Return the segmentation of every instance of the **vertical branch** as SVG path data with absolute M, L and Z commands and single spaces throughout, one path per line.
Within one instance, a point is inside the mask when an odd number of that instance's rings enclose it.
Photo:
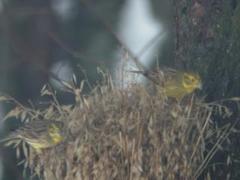
M 178 4 L 178 0 L 173 1 L 176 3 L 174 3 L 175 9 L 175 13 L 174 17 L 175 21 L 175 49 L 176 53 L 178 52 L 179 48 L 179 37 L 180 25 L 179 21 L 178 6 L 179 8 Z M 174 57 L 177 58 L 177 57 L 178 56 Z

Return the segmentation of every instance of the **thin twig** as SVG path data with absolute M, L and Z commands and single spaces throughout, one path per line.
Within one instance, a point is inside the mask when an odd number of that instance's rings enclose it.
M 139 69 L 140 70 L 146 70 L 146 67 L 143 66 L 143 64 L 141 64 L 138 58 L 130 49 L 118 36 L 113 30 L 107 21 L 98 14 L 90 3 L 84 0 L 80 0 L 81 3 L 87 8 L 90 13 L 94 15 L 94 16 L 105 28 L 113 37 L 118 44 L 122 47 L 124 48 L 124 49 L 129 55 Z

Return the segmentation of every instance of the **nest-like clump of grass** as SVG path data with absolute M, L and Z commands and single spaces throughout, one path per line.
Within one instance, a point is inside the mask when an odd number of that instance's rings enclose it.
M 214 132 L 210 130 L 210 116 L 212 112 L 211 108 L 204 106 L 201 102 L 190 97 L 186 97 L 184 101 L 178 103 L 173 100 L 166 98 L 161 92 L 151 93 L 144 86 L 136 85 L 123 89 L 116 88 L 112 85 L 111 80 L 107 79 L 103 84 L 98 86 L 87 96 L 81 95 L 81 88 L 74 88 L 66 84 L 76 96 L 76 104 L 66 106 L 60 105 L 57 101 L 53 92 L 46 88 L 42 91 L 43 95 L 51 95 L 53 100 L 48 108 L 35 110 L 18 106 L 18 112 L 13 114 L 28 120 L 40 116 L 46 119 L 53 119 L 65 122 L 67 131 L 64 142 L 54 148 L 46 149 L 42 154 L 38 154 L 33 150 L 24 148 L 23 152 L 26 158 L 24 162 L 26 167 L 29 167 L 34 173 L 45 179 L 71 180 L 76 179 L 94 179 L 101 180 L 114 179 L 121 180 L 160 179 L 177 180 L 181 179 L 188 180 L 192 180 L 197 178 L 204 168 L 208 160 L 204 155 L 206 141 Z

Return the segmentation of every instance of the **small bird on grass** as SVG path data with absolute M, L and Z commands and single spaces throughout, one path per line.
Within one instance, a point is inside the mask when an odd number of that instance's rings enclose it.
M 34 120 L 32 121 L 27 123 L 15 131 L 11 133 L 10 134 L 7 138 L 4 139 L 0 142 L 9 142 L 20 139 L 21 140 L 29 144 L 32 148 L 36 150 L 37 153 L 41 153 L 43 149 L 53 147 L 60 143 L 64 140 L 63 129 L 64 125 L 63 122 L 48 120 Z
M 197 73 L 191 72 L 178 71 L 170 68 L 163 68 L 165 69 L 160 69 L 145 71 L 129 71 L 135 73 L 139 73 L 141 74 L 154 83 L 161 86 L 163 89 L 163 91 L 167 97 L 171 97 L 177 99 L 175 100 L 179 101 L 186 95 L 191 93 L 195 90 L 197 89 L 201 89 L 202 85 L 202 82 L 200 77 Z

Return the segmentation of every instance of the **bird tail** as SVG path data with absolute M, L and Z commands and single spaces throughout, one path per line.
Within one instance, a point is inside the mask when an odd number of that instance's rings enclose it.
M 12 144 L 11 141 L 15 141 L 21 138 L 17 137 L 18 136 L 10 136 L 5 138 L 4 138 L 0 140 L 0 144 L 6 145 L 9 146 L 6 144 Z M 8 143 L 9 142 L 11 143 Z

